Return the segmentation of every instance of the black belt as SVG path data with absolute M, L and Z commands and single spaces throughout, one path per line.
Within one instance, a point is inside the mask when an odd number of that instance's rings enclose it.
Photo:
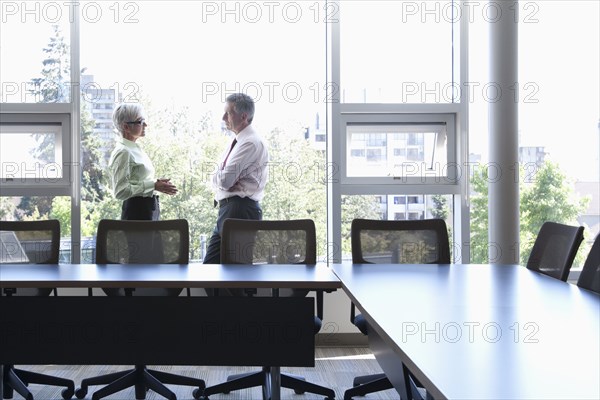
M 151 201 L 157 203 L 155 202 L 159 202 L 159 196 L 157 195 L 153 195 L 148 197 L 140 196 L 135 196 L 130 198 L 124 201 L 126 201 L 130 200 L 135 201 L 146 201 L 150 202 Z
M 229 203 L 229 202 L 238 201 L 248 201 L 254 203 L 258 203 L 258 202 L 247 197 L 233 196 L 226 198 L 218 201 L 214 199 L 214 207 L 220 206 L 219 207 L 219 208 Z

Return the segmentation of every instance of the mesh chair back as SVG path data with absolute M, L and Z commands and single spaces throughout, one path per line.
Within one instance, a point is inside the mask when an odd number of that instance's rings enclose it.
M 96 263 L 101 264 L 187 264 L 189 260 L 189 228 L 187 220 L 180 219 L 176 220 L 153 221 L 111 220 L 101 220 L 98 226 L 96 244 Z M 163 295 L 168 296 L 177 296 L 183 289 L 160 289 L 136 289 L 132 294 L 138 296 L 148 295 L 157 296 Z M 103 289 L 108 295 L 125 295 L 125 289 Z
M 272 221 L 262 220 L 226 219 L 223 224 L 221 254 L 222 263 L 241 264 L 316 264 L 316 237 L 314 221 L 306 219 L 302 220 Z
M 351 227 L 351 242 L 353 263 L 360 264 L 450 264 L 450 254 L 448 234 L 445 221 L 441 219 L 413 220 L 381 220 L 353 219 Z M 368 335 L 368 326 L 365 318 L 361 315 L 355 315 L 355 304 L 351 303 L 350 321 L 364 334 Z
M 600 294 L 600 235 L 598 235 L 595 240 L 586 260 L 577 283 L 578 286 L 595 292 Z
M 316 235 L 314 222 L 308 219 L 290 220 L 260 220 L 226 219 L 223 224 L 221 236 L 221 263 L 227 264 L 316 264 Z M 305 296 L 309 290 L 287 289 L 281 289 L 280 296 Z M 238 294 L 237 290 L 231 292 Z
M 446 225 L 443 219 L 389 221 L 381 220 L 354 219 L 351 225 L 351 239 L 353 263 L 400 264 L 450 264 L 450 255 L 448 234 Z
M 558 223 L 550 222 L 545 222 L 542 226 L 538 234 L 527 263 L 527 268 L 547 275 L 566 282 L 569 272 L 578 249 L 583 239 L 583 227 L 575 227 Z
M 46 264 L 59 264 L 60 235 L 60 224 L 58 220 L 45 220 L 43 221 L 0 221 L 0 263 Z M 54 290 L 49 288 L 37 289 L 33 289 L 19 288 L 14 295 L 35 296 L 45 296 L 50 294 Z

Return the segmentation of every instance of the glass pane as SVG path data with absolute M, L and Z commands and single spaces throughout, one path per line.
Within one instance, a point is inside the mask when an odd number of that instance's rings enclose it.
M 35 126 L 9 125 L 1 125 L 0 132 L 0 141 L 1 179 L 6 182 L 15 182 L 19 180 L 32 179 L 40 183 L 51 183 L 63 177 L 61 152 L 56 140 L 60 138 L 61 125 Z
M 396 194 L 392 195 L 348 195 L 342 196 L 342 261 L 351 261 L 351 249 L 350 230 L 352 220 L 356 218 L 383 220 L 415 220 L 439 218 L 444 219 L 448 227 L 450 243 L 452 243 L 453 195 L 425 195 Z
M 454 76 L 458 76 L 453 65 L 453 52 L 458 50 L 458 24 L 453 28 L 453 16 L 460 12 L 455 2 L 449 1 L 423 2 L 393 1 L 363 1 L 340 2 L 341 90 L 341 102 L 346 103 L 448 103 L 457 102 L 458 90 L 454 90 Z
M 59 258 L 59 263 L 70 263 L 71 259 L 71 201 L 70 197 L 62 196 L 33 196 L 27 197 L 0 197 L 0 220 L 7 221 L 36 220 L 57 219 L 60 223 L 61 240 Z M 89 239 L 83 238 L 82 246 L 84 255 L 92 250 L 85 247 Z M 82 262 L 94 262 L 90 259 L 85 259 L 82 256 Z
M 446 167 L 447 157 L 447 151 L 446 128 L 445 124 L 428 125 L 406 124 L 382 125 L 361 125 L 355 124 L 347 126 L 347 177 L 404 177 L 447 176 L 448 172 Z
M 69 23 L 75 2 L 38 1 L 32 2 L 15 2 L 2 2 L 2 22 L 0 26 L 0 46 L 1 50 L 0 65 L 0 103 L 64 103 L 70 101 L 70 36 Z
M 231 138 L 221 121 L 226 97 L 235 92 L 243 92 L 254 98 L 257 110 L 252 126 L 268 141 L 271 162 L 270 175 L 262 205 L 265 219 L 313 218 L 317 226 L 319 243 L 326 243 L 325 151 L 326 135 L 326 33 L 324 20 L 329 17 L 324 2 L 252 2 L 137 1 L 133 2 L 84 2 L 81 7 L 101 7 L 103 16 L 97 20 L 82 18 L 81 54 L 83 102 L 82 107 L 82 128 L 83 155 L 93 161 L 83 165 L 96 166 L 86 175 L 92 178 L 82 183 L 85 196 L 81 204 L 105 218 L 119 218 L 121 203 L 110 194 L 105 167 L 115 143 L 111 117 L 116 101 L 142 102 L 147 115 L 146 137 L 138 141 L 153 162 L 157 177 L 170 177 L 180 190 L 176 196 L 161 196 L 161 219 L 186 218 L 190 225 L 190 261 L 201 261 L 216 220 L 210 176 L 215 160 Z M 320 246 L 320 255 L 325 255 L 326 247 Z
M 600 147 L 599 139 L 600 79 L 600 27 L 598 23 L 600 3 L 587 1 L 519 2 L 519 81 L 513 93 L 518 101 L 519 128 L 520 198 L 520 263 L 525 264 L 542 222 L 548 221 L 585 226 L 586 234 L 573 265 L 573 270 L 581 267 L 594 239 L 600 231 Z M 488 109 L 490 100 L 482 89 L 489 80 L 489 23 L 479 17 L 470 26 L 469 70 L 470 80 L 475 83 L 469 106 L 469 160 L 471 164 L 471 261 L 475 263 L 488 261 L 488 210 L 487 195 L 488 135 Z M 576 47 L 575 43 L 586 43 Z

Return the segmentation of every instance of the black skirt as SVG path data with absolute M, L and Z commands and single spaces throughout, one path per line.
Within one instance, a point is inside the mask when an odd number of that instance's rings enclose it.
M 128 199 L 123 202 L 122 209 L 121 220 L 160 220 L 160 205 L 158 196 L 155 195 L 151 197 L 133 197 Z

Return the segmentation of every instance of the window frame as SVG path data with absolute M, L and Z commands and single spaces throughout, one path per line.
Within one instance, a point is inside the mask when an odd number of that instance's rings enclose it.
M 452 113 L 391 113 L 387 114 L 373 113 L 343 113 L 340 117 L 341 158 L 340 169 L 342 184 L 369 184 L 396 185 L 400 183 L 405 184 L 433 184 L 456 185 L 458 181 L 458 176 L 450 177 L 449 168 L 445 168 L 447 172 L 445 176 L 416 176 L 412 177 L 400 176 L 368 176 L 362 177 L 348 176 L 348 159 L 351 151 L 350 138 L 351 132 L 348 127 L 357 126 L 389 126 L 397 125 L 399 130 L 413 131 L 412 124 L 416 129 L 421 130 L 425 127 L 445 126 L 446 136 L 446 166 L 457 165 L 456 132 L 456 116 Z
M 17 178 L 10 180 L 5 176 L 0 177 L 2 185 L 1 196 L 71 196 L 72 192 L 73 174 L 72 168 L 74 164 L 72 146 L 73 141 L 72 128 L 71 108 L 70 103 L 49 105 L 41 104 L 3 104 L 0 113 L 0 126 L 19 125 L 25 127 L 29 126 L 60 125 L 55 142 L 55 154 L 61 157 L 54 162 L 59 163 L 62 170 L 62 177 L 50 180 L 41 178 Z M 0 128 L 0 135 L 4 131 Z

